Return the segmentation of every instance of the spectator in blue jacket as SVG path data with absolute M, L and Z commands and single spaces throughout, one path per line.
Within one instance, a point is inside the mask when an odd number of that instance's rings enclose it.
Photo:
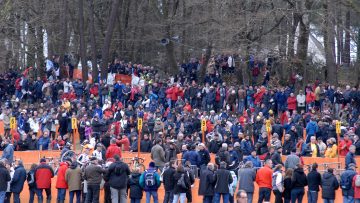
M 250 155 L 251 153 L 254 149 L 254 147 L 249 135 L 246 135 L 244 139 L 241 142 L 241 148 L 243 152 L 244 155 Z
M 3 155 L 2 153 L 2 158 L 7 160 L 9 164 L 12 164 L 13 163 L 14 151 L 14 147 L 10 140 L 8 139 L 6 139 L 2 142 L 4 143 L 1 143 L 4 148 Z
M 78 99 L 82 98 L 84 90 L 84 88 L 83 84 L 80 79 L 78 79 L 74 82 L 73 82 L 72 86 L 73 86 L 75 93 Z
M 306 143 L 310 142 L 310 137 L 312 136 L 316 136 L 314 135 L 318 132 L 319 128 L 317 123 L 316 122 L 314 117 L 313 117 L 309 120 L 311 121 L 307 123 L 306 128 L 307 137 L 306 139 Z
M 50 142 L 49 131 L 47 130 L 45 130 L 38 140 L 38 149 L 41 150 L 48 150 Z
M 349 152 L 347 154 L 345 158 L 345 169 L 348 169 L 349 165 L 353 163 L 354 164 L 356 165 L 355 154 L 356 149 L 355 145 L 351 145 L 349 148 Z
M 26 180 L 26 171 L 24 168 L 22 160 L 19 160 L 16 167 L 15 168 L 14 174 L 10 184 L 10 190 L 13 194 L 14 203 L 20 203 L 20 193 L 22 192 L 25 180 Z
M 141 176 L 140 175 L 139 183 L 140 185 L 144 190 L 146 194 L 146 203 L 150 203 L 151 196 L 153 196 L 153 201 L 154 203 L 158 203 L 158 192 L 157 194 L 158 188 L 159 188 L 161 183 L 160 181 L 160 177 L 158 173 L 157 174 L 155 164 L 154 162 L 150 162 L 149 164 L 149 168 L 143 172 Z
M 261 162 L 259 158 L 256 154 L 256 152 L 254 149 L 251 153 L 251 155 L 247 156 L 244 160 L 244 162 L 251 161 L 253 163 L 253 167 L 261 167 Z
M 354 189 L 352 186 L 352 181 L 354 177 L 357 173 L 356 172 L 356 166 L 354 163 L 350 163 L 352 164 L 349 164 L 347 169 L 341 174 L 340 179 L 340 186 L 342 190 L 343 202 L 346 203 L 354 202 Z
M 184 162 L 189 161 L 190 161 L 191 165 L 195 165 L 199 167 L 201 162 L 201 159 L 199 155 L 195 150 L 196 147 L 197 146 L 193 145 L 189 147 L 189 151 L 186 152 L 188 153 L 185 153 L 183 157 L 184 161 Z

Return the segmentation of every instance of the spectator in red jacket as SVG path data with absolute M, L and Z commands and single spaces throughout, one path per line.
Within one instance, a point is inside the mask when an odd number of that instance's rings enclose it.
M 340 156 L 346 156 L 349 151 L 350 146 L 352 145 L 352 141 L 349 139 L 349 135 L 347 133 L 346 135 L 345 133 L 344 138 L 341 142 L 340 140 L 339 148 L 340 152 Z
M 37 191 L 36 191 L 38 198 L 38 202 L 43 202 L 43 190 L 45 190 L 47 198 L 47 201 L 50 202 L 51 200 L 51 180 L 54 176 L 54 172 L 52 168 L 46 163 L 46 159 L 42 158 L 40 161 L 40 165 L 36 168 L 35 172 L 35 176 Z
M 53 140 L 50 145 L 52 150 L 62 150 L 63 146 L 64 148 L 65 142 L 59 134 L 58 138 Z
M 116 139 L 115 138 L 111 139 L 110 144 L 110 145 L 107 150 L 106 153 L 105 158 L 106 156 L 106 159 L 112 158 L 116 155 L 120 155 L 118 156 L 121 157 L 121 151 L 119 147 L 118 147 L 116 143 Z
M 360 200 L 360 187 L 356 186 L 355 183 L 357 176 L 360 176 L 360 170 L 357 174 L 357 175 L 354 176 L 352 182 L 352 186 L 354 189 L 354 196 L 355 202 L 359 202 Z
M 295 109 L 296 111 L 297 102 L 296 98 L 294 94 L 295 93 L 291 93 L 287 100 L 288 108 L 288 110 L 290 111 L 291 115 Z
M 124 151 L 130 151 L 130 142 L 127 136 L 128 135 L 123 134 L 120 140 L 119 138 L 116 142 L 117 146 Z
M 68 187 L 67 183 L 65 179 L 66 172 L 69 167 L 71 163 L 71 161 L 72 160 L 68 159 L 64 162 L 61 162 L 58 171 L 57 176 L 56 187 L 58 191 L 57 198 L 57 202 L 62 203 L 64 203 L 66 194 L 66 190 Z

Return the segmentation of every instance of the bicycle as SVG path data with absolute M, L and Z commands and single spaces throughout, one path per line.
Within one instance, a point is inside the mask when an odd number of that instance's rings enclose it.
M 140 172 L 142 172 L 146 170 L 145 165 L 142 163 L 144 163 L 144 159 L 139 157 L 134 157 L 132 158 L 122 158 L 123 162 L 127 164 L 128 164 L 128 165 L 131 171 L 132 170 L 136 168 L 139 168 Z

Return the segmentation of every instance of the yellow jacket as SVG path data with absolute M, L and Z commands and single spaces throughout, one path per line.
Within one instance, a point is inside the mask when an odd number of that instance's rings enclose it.
M 332 147 L 328 147 L 325 152 L 325 157 L 329 158 L 333 158 L 337 157 L 337 145 L 335 144 L 333 144 Z

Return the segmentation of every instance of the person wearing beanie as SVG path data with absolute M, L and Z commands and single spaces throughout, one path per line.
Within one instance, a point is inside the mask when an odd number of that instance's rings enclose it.
M 45 202 L 50 203 L 51 201 L 51 180 L 54 176 L 54 172 L 52 168 L 46 163 L 46 159 L 41 157 L 39 166 L 36 168 L 35 173 L 36 186 L 37 188 L 36 193 L 38 197 L 38 202 L 41 203 L 43 202 L 43 190 L 45 190 L 47 198 L 46 197 L 47 201 Z
M 143 172 L 141 176 L 139 181 L 140 185 L 144 190 L 146 194 L 146 203 L 150 203 L 151 195 L 153 198 L 154 203 L 158 203 L 158 192 L 157 194 L 158 188 L 159 188 L 161 183 L 159 174 L 155 171 L 157 171 L 156 166 L 154 162 L 150 162 L 149 164 L 149 168 Z

